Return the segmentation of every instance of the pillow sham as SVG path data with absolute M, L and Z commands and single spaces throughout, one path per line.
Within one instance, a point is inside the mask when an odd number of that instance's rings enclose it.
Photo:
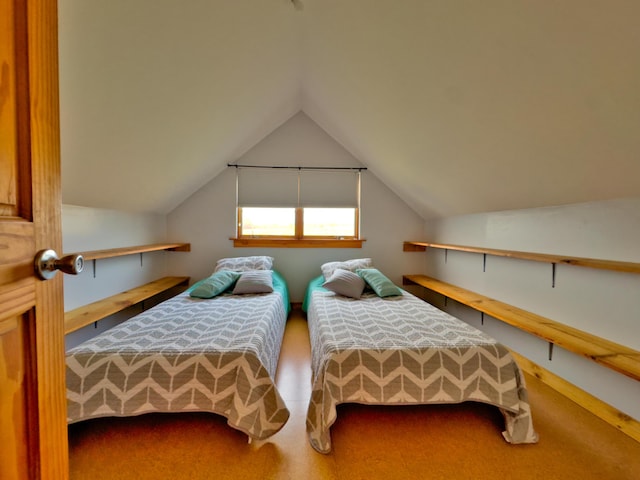
M 223 258 L 218 260 L 214 271 L 215 272 L 222 270 L 229 270 L 239 272 L 254 270 L 271 270 L 273 265 L 273 257 L 267 256 L 248 256 L 244 257 L 237 257 Z
M 234 284 L 240 276 L 240 273 L 224 270 L 215 273 L 194 285 L 189 294 L 192 297 L 209 299 L 207 298 L 212 298 L 222 293 Z
M 340 261 L 328 262 L 321 266 L 321 270 L 324 277 L 325 281 L 330 279 L 336 269 L 341 269 L 350 271 L 354 272 L 358 269 L 362 269 L 374 267 L 371 258 L 363 258 L 361 259 L 353 259 L 344 261 Z
M 388 278 L 378 270 L 374 268 L 369 268 L 365 269 L 358 269 L 356 272 L 374 291 L 379 297 L 397 296 L 402 294 L 402 290 L 398 287 Z
M 236 294 L 269 293 L 273 292 L 273 278 L 271 270 L 250 270 L 241 273 L 237 281 L 232 293 Z
M 365 286 L 365 281 L 357 274 L 348 270 L 340 269 L 336 269 L 329 280 L 325 281 L 322 285 L 326 289 L 341 295 L 352 298 L 359 299 L 361 296 Z

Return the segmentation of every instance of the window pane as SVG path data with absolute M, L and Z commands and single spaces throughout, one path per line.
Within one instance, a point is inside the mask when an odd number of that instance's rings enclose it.
M 303 235 L 306 236 L 355 237 L 355 208 L 304 208 L 304 218 Z
M 241 236 L 295 236 L 295 208 L 266 208 L 244 207 L 242 210 L 242 215 Z

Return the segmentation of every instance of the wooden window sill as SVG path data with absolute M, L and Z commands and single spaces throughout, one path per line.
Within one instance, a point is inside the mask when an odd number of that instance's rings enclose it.
M 238 248 L 249 247 L 272 248 L 362 248 L 362 243 L 366 240 L 360 239 L 278 239 L 254 238 L 231 238 L 234 243 L 234 247 Z

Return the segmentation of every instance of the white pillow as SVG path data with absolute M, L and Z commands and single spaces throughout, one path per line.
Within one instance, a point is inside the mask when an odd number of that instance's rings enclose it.
M 248 256 L 244 257 L 239 257 L 223 258 L 218 260 L 214 272 L 222 270 L 229 270 L 239 272 L 251 270 L 271 270 L 273 265 L 273 257 L 267 256 Z
M 365 281 L 357 274 L 347 270 L 341 269 L 336 269 L 329 280 L 325 281 L 322 286 L 327 289 L 341 295 L 352 298 L 358 299 L 360 298 L 365 287 Z
M 238 279 L 232 292 L 234 294 L 244 294 L 267 293 L 273 292 L 273 285 L 272 270 L 250 270 L 242 273 Z
M 343 261 L 339 261 L 329 262 L 322 265 L 321 268 L 325 281 L 329 280 L 336 269 L 341 269 L 350 271 L 354 272 L 358 269 L 370 268 L 374 266 L 371 258 L 363 258 L 361 259 L 355 259 Z

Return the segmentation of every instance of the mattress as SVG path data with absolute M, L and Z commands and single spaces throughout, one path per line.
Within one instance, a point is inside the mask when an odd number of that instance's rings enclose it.
M 192 298 L 186 291 L 144 312 L 68 351 L 66 357 L 68 423 L 104 416 L 131 416 L 151 412 L 177 412 L 200 411 L 212 412 L 226 417 L 228 424 L 255 439 L 264 439 L 280 430 L 289 418 L 289 413 L 276 387 L 274 380 L 289 307 L 289 300 L 286 284 L 280 275 L 274 272 L 274 292 L 266 294 L 234 295 L 227 293 L 211 299 Z
M 403 290 L 401 296 L 381 298 L 372 293 L 366 293 L 358 300 L 338 295 L 319 287 L 320 282 L 317 278 L 310 286 L 305 303 L 312 347 L 312 392 L 307 414 L 307 430 L 311 444 L 317 452 L 328 453 L 331 449 L 330 427 L 337 419 L 336 405 L 343 403 L 377 404 L 381 405 L 480 402 L 498 406 L 505 420 L 504 439 L 511 443 L 536 443 L 538 438 L 533 426 L 524 377 L 519 367 L 507 349 L 486 334 Z

